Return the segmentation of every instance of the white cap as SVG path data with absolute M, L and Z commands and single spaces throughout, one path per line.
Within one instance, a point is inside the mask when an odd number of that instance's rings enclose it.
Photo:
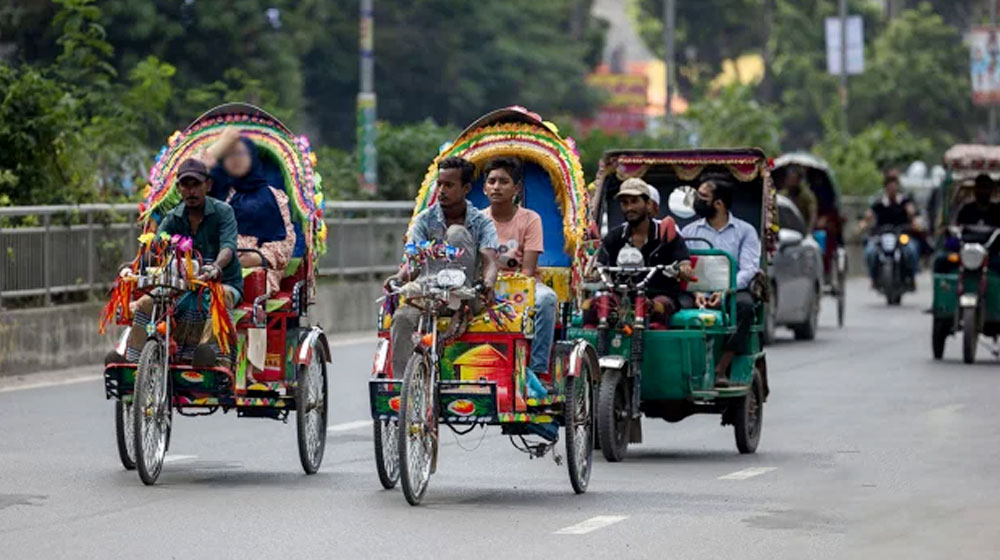
M 658 207 L 660 204 L 660 195 L 658 189 L 652 186 L 647 184 L 647 188 L 649 192 L 649 197 Z

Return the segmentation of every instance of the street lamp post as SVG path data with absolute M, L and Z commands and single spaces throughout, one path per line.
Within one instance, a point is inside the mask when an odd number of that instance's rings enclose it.
M 676 6 L 676 0 L 664 0 L 663 6 L 664 12 L 664 34 L 665 60 L 666 88 L 665 115 L 665 121 L 668 125 L 672 119 L 672 101 L 675 90 L 675 82 L 676 78 L 675 69 L 675 63 L 676 59 L 675 48 Z
M 359 56 L 360 60 L 360 83 L 357 104 L 358 127 L 357 132 L 357 146 L 359 170 L 359 182 L 363 191 L 374 194 L 377 187 L 377 153 L 375 144 L 376 130 L 376 96 L 374 90 L 374 51 L 374 33 L 373 0 L 360 0 Z
M 840 29 L 840 71 L 841 69 L 840 82 L 841 112 L 841 124 L 843 133 L 845 137 L 849 137 L 848 122 L 848 91 L 847 48 L 847 0 L 839 0 Z

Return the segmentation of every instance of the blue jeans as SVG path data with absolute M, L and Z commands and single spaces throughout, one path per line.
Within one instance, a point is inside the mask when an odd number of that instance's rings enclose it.
M 530 369 L 537 374 L 548 372 L 551 352 L 554 336 L 558 298 L 555 292 L 542 282 L 536 282 L 535 297 L 534 336 L 531 348 Z
M 901 249 L 906 269 L 905 270 L 907 277 L 913 276 L 916 272 L 918 267 L 920 252 L 918 245 L 913 239 L 911 242 L 905 245 L 901 245 Z M 864 252 L 870 278 L 874 281 L 877 277 L 878 271 L 878 254 L 880 249 L 877 238 L 869 238 L 866 243 Z

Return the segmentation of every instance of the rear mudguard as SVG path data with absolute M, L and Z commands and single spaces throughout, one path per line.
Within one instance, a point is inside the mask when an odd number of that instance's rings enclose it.
M 600 369 L 600 362 L 595 348 L 585 340 L 578 339 L 573 341 L 559 342 L 559 344 L 567 344 L 572 345 L 572 349 L 570 350 L 566 377 L 578 377 L 581 373 L 585 360 L 589 365 L 591 373 L 595 376 L 599 375 Z
M 324 332 L 319 326 L 313 326 L 302 334 L 297 346 L 293 360 L 296 365 L 303 365 L 307 364 L 311 361 L 314 343 L 319 342 L 319 347 L 323 353 L 324 362 L 331 362 L 331 354 L 328 342 Z

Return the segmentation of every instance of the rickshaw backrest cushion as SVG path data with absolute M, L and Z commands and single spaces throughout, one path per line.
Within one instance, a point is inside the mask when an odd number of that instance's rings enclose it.
M 259 150 L 260 158 L 264 172 L 265 177 L 269 185 L 288 194 L 282 170 L 278 164 L 267 150 Z M 296 237 L 296 242 L 293 251 L 293 257 L 301 257 L 305 255 L 306 248 L 305 237 L 303 233 L 301 221 L 298 217 L 294 209 L 290 207 L 290 212 Z M 291 200 L 289 204 L 294 204 Z
M 732 262 L 726 255 L 718 254 L 701 254 L 691 256 L 694 262 L 694 275 L 698 281 L 687 283 L 687 290 L 691 292 L 710 292 L 725 291 L 730 289 Z
M 539 165 L 525 161 L 524 168 L 522 205 L 538 213 L 543 223 L 544 251 L 539 257 L 538 266 L 543 267 L 569 267 L 572 263 L 572 259 L 564 250 L 565 240 L 563 226 L 563 216 L 548 173 Z M 468 196 L 469 200 L 480 210 L 490 206 L 483 190 L 485 177 L 480 176 L 477 180 Z

